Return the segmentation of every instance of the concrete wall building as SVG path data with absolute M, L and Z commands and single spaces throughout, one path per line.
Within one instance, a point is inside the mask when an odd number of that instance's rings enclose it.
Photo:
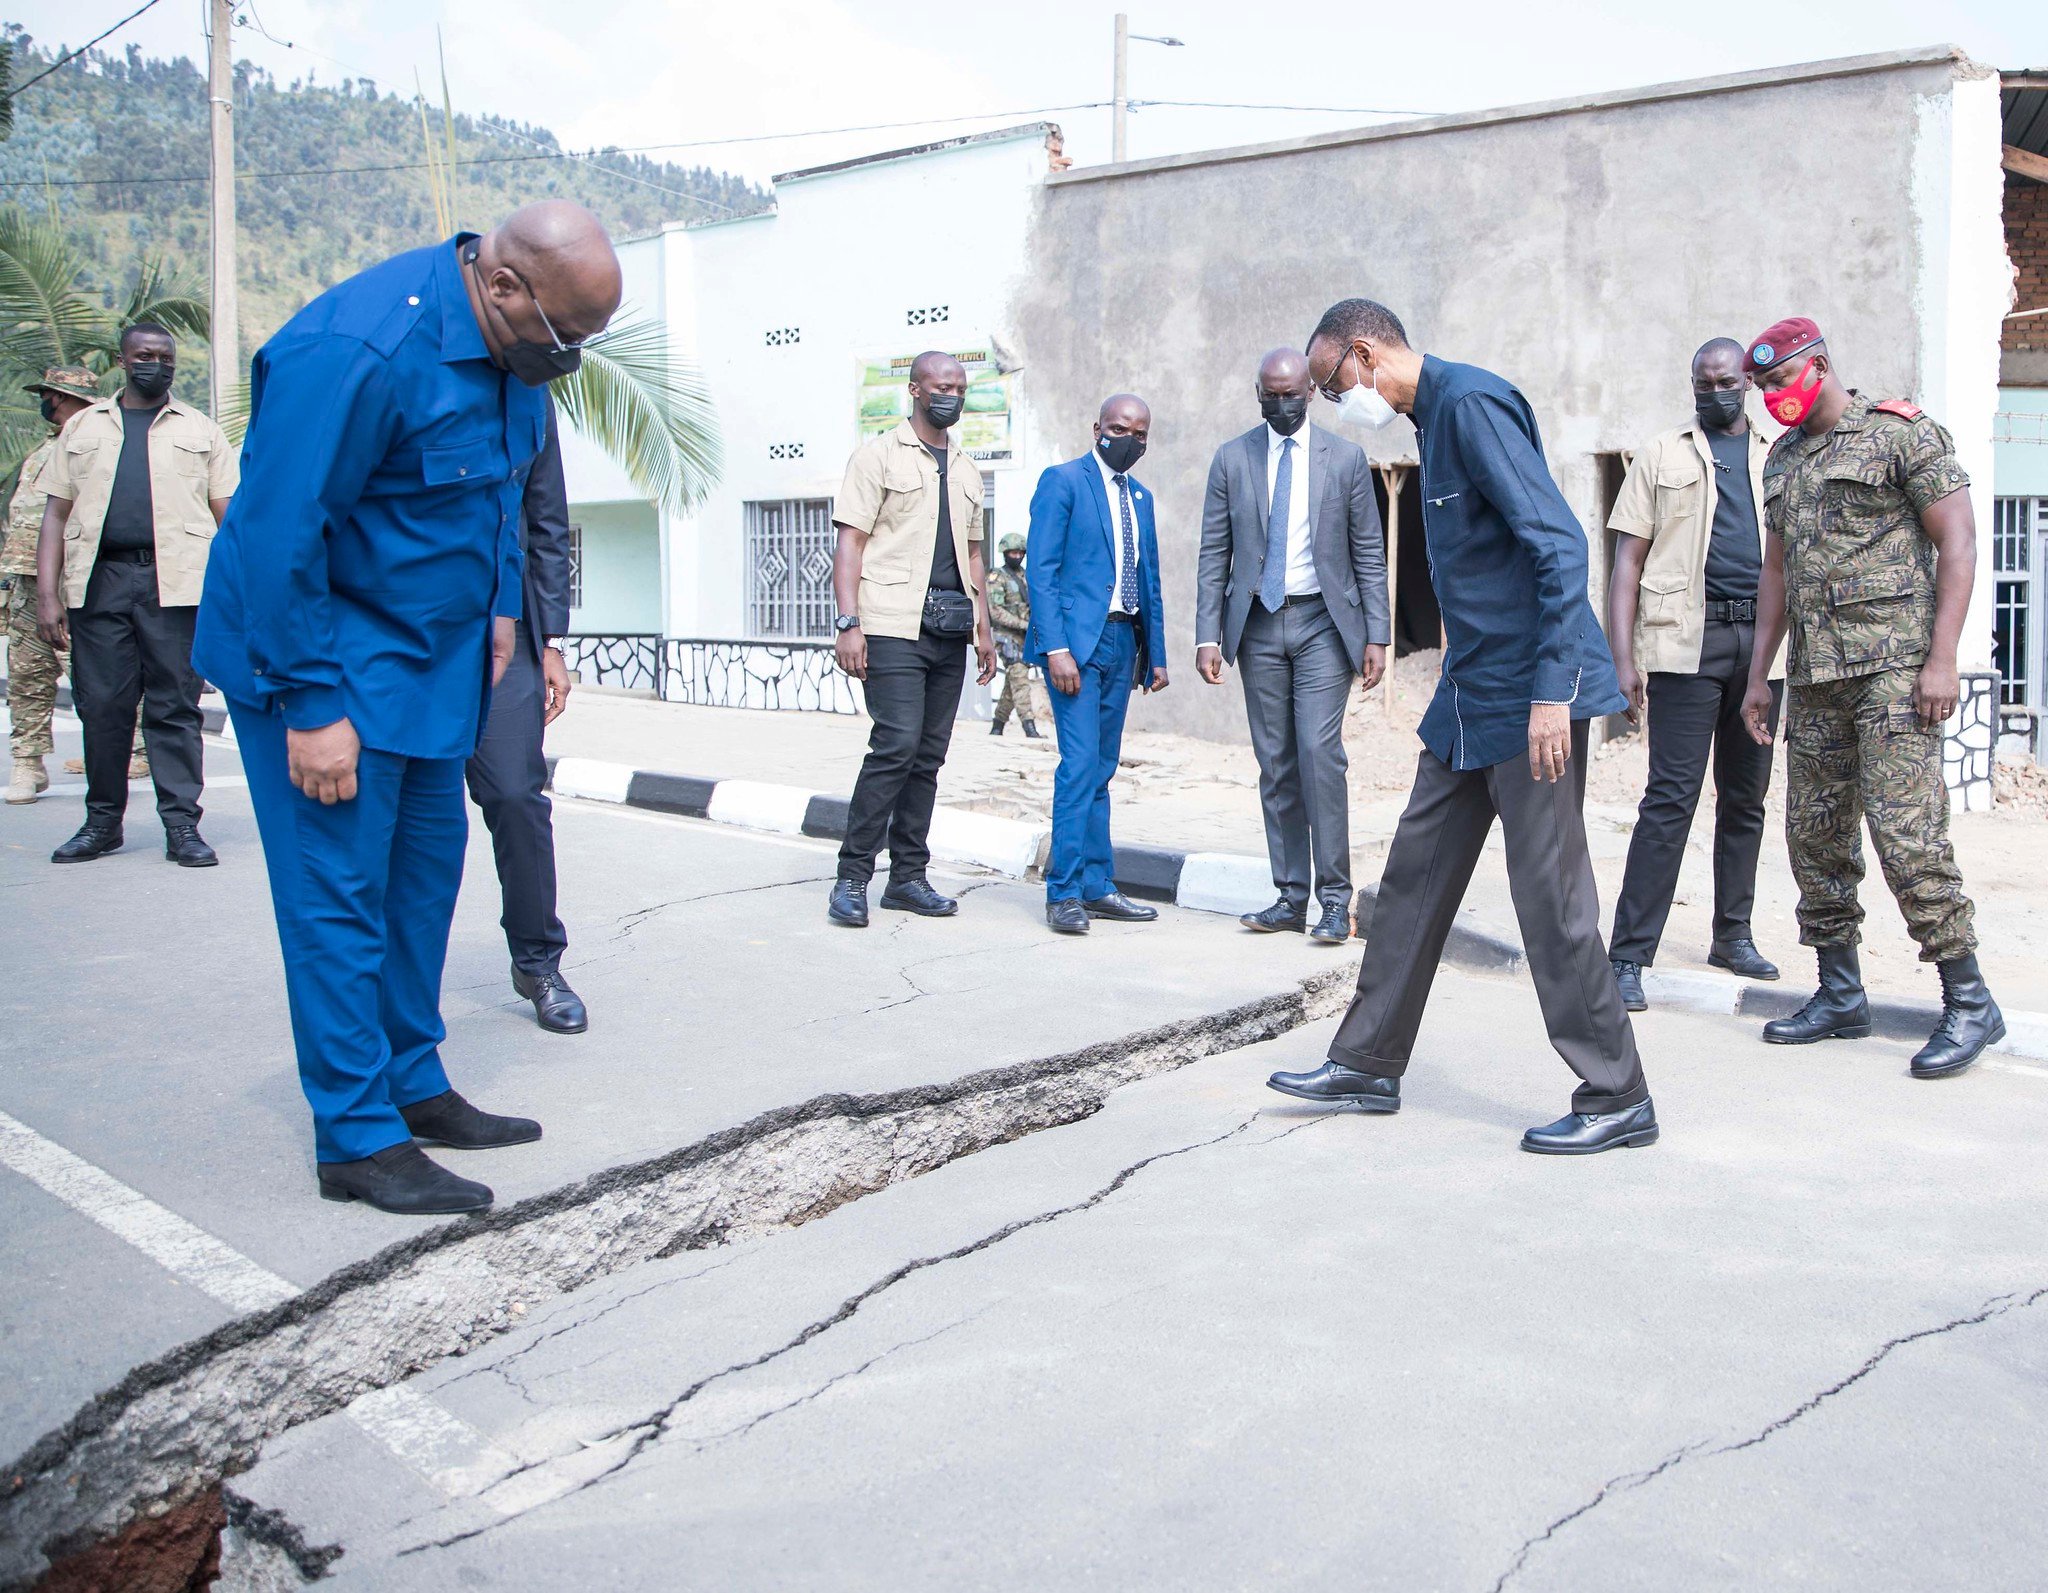
M 1040 125 L 778 178 L 773 215 L 670 230 L 626 250 L 652 278 L 677 350 L 702 364 L 726 430 L 727 481 L 695 517 L 661 517 L 662 627 L 670 636 L 759 636 L 759 506 L 829 501 L 855 433 L 856 374 L 874 359 L 931 344 L 987 346 L 1007 373 L 1008 457 L 988 463 L 998 527 L 1018 526 L 1038 469 L 1084 451 L 1100 397 L 1129 388 L 1153 404 L 1153 446 L 1139 470 L 1158 498 L 1171 660 L 1191 687 L 1194 568 L 1204 474 L 1215 446 L 1256 422 L 1253 369 L 1267 347 L 1302 343 L 1324 306 L 1349 293 L 1380 298 L 1403 316 L 1418 347 L 1489 366 L 1517 382 L 1537 410 L 1553 471 L 1589 531 L 1595 600 L 1605 595 L 1607 509 L 1630 450 L 1690 414 L 1689 356 L 1710 335 L 1746 337 L 1786 313 L 1818 319 L 1850 383 L 1879 396 L 1911 396 L 1950 427 L 1973 479 L 1980 527 L 1993 526 L 1999 415 L 2027 411 L 2000 328 L 2014 307 L 2007 218 L 2039 185 L 2004 170 L 2004 145 L 2040 150 L 2048 115 L 2021 127 L 2039 90 L 1940 47 L 1099 167 L 1054 171 Z M 1402 501 L 1403 640 L 1431 645 L 1436 621 L 1420 559 L 1412 432 L 1404 422 L 1365 442 Z M 1142 701 L 1134 722 L 1214 737 L 1245 734 L 1239 693 L 1193 689 Z M 1994 650 L 1992 542 L 1985 535 L 1964 669 L 1989 672 Z M 1978 678 L 1969 771 L 1987 778 L 1995 682 Z M 941 243 L 931 218 L 951 215 L 963 225 Z

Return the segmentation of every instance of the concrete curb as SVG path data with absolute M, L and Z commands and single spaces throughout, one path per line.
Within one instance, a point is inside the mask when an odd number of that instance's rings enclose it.
M 231 734 L 224 705 L 215 706 L 202 703 L 203 732 L 215 734 Z M 60 684 L 56 696 L 56 706 L 61 709 L 76 714 L 69 686 Z M 0 676 L 0 698 L 4 698 L 8 687 L 6 676 Z
M 837 840 L 844 837 L 849 799 L 785 785 L 660 773 L 597 760 L 562 758 L 549 760 L 550 788 L 557 794 L 697 818 L 762 831 Z M 1131 845 L 1115 848 L 1116 886 L 1130 897 L 1174 904 L 1187 909 L 1235 916 L 1267 906 L 1275 898 L 1268 861 L 1262 857 Z M 935 810 L 930 838 L 935 861 L 981 867 L 1019 880 L 1043 868 L 1050 837 L 1046 827 L 942 805 Z M 1471 925 L 1457 924 L 1451 931 L 1445 959 L 1464 967 L 1488 971 L 1511 971 L 1524 960 L 1518 943 Z M 1358 898 L 1361 911 L 1375 899 L 1370 886 Z

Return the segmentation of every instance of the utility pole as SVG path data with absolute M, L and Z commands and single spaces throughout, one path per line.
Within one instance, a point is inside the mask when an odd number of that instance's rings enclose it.
M 1120 164 L 1126 159 L 1128 98 L 1127 91 L 1128 23 L 1127 14 L 1117 13 L 1114 20 L 1113 144 L 1112 161 Z
M 210 21 L 209 98 L 211 144 L 211 266 L 210 279 L 211 373 L 211 411 L 217 418 L 238 386 L 239 368 L 237 328 L 235 190 L 232 119 L 233 100 L 232 36 L 235 0 L 208 0 Z

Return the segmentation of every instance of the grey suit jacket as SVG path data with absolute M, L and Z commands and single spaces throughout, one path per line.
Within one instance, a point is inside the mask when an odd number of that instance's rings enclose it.
M 1317 427 L 1309 426 L 1307 486 L 1315 568 L 1324 599 L 1356 668 L 1368 644 L 1391 642 L 1383 536 L 1367 457 L 1359 446 Z M 1219 643 L 1225 660 L 1234 663 L 1246 621 L 1264 572 L 1270 500 L 1267 481 L 1268 428 L 1263 424 L 1223 445 L 1214 456 L 1208 478 L 1198 567 L 1197 644 Z

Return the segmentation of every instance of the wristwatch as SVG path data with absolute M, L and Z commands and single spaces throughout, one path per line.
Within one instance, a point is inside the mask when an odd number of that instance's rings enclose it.
M 857 614 L 845 614 L 835 617 L 834 628 L 837 633 L 844 633 L 860 627 L 860 620 Z

